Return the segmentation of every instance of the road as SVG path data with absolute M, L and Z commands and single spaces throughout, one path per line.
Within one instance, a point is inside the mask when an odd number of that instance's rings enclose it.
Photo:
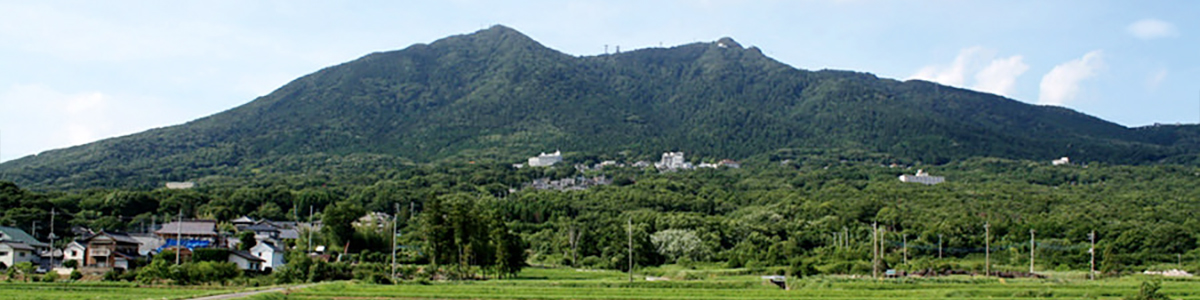
M 227 294 L 215 295 L 195 298 L 187 299 L 190 300 L 223 300 L 243 298 L 263 293 L 280 292 L 288 289 L 295 290 L 312 286 L 314 284 L 305 284 L 307 285 L 288 286 L 278 287 L 260 290 L 240 292 Z

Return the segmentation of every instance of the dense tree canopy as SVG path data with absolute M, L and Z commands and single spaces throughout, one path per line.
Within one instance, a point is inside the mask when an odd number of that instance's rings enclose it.
M 939 266 L 938 255 L 969 260 L 984 252 L 983 224 L 990 224 L 992 257 L 998 266 L 1028 267 L 1029 230 L 1037 231 L 1038 266 L 1044 269 L 1086 269 L 1088 262 L 1089 233 L 1096 231 L 1098 261 L 1105 271 L 1135 270 L 1153 265 L 1200 260 L 1199 192 L 1191 188 L 1200 183 L 1200 168 L 1175 165 L 1126 166 L 1097 163 L 1056 166 L 1043 162 L 977 157 L 942 165 L 916 165 L 875 153 L 786 150 L 746 161 L 741 169 L 704 169 L 663 173 L 631 166 L 579 171 L 567 166 L 516 170 L 497 163 L 431 165 L 400 170 L 391 177 L 368 184 L 336 184 L 321 186 L 272 185 L 236 187 L 204 186 L 191 190 L 97 190 L 41 193 L 0 182 L 0 224 L 28 229 L 36 220 L 38 237 L 47 237 L 51 207 L 56 211 L 55 235 L 70 238 L 70 225 L 111 230 L 140 231 L 184 212 L 184 217 L 211 217 L 223 222 L 244 214 L 307 222 L 310 207 L 325 229 L 313 237 L 315 245 L 329 245 L 331 251 L 348 252 L 357 261 L 387 262 L 392 225 L 398 233 L 399 262 L 433 264 L 455 276 L 469 276 L 477 272 L 506 276 L 527 263 L 620 269 L 626 269 L 631 238 L 635 268 L 669 263 L 714 262 L 733 267 L 791 266 L 833 273 L 869 273 L 871 227 L 878 223 L 883 232 L 887 266 L 914 269 Z M 630 179 L 625 185 L 606 185 L 575 191 L 522 189 L 522 183 L 543 176 L 598 176 Z M 947 183 L 930 186 L 898 182 L 897 175 L 914 173 L 919 168 L 947 178 Z M 368 211 L 400 214 L 383 224 L 351 225 Z M 495 185 L 516 190 L 497 193 L 487 187 Z

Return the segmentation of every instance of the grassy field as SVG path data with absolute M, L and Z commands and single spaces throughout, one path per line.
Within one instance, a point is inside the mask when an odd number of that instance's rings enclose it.
M 36 283 L 0 282 L 0 299 L 19 300 L 58 300 L 62 299 L 73 300 L 94 300 L 155 299 L 184 299 L 199 296 L 228 293 L 235 289 L 220 287 L 178 287 L 174 286 L 156 287 L 139 286 L 129 283 L 109 283 L 87 282 L 63 283 Z
M 283 295 L 279 294 L 260 295 L 251 299 L 549 299 L 983 299 L 1118 299 L 1135 294 L 1143 280 L 1153 279 L 1139 276 L 1095 281 L 1048 279 L 1002 279 L 964 276 L 876 280 L 835 276 L 814 277 L 790 282 L 792 290 L 782 290 L 772 285 L 763 283 L 757 275 L 718 275 L 696 280 L 646 281 L 642 277 L 629 284 L 625 274 L 605 271 L 579 271 L 567 269 L 529 269 L 516 279 L 467 282 L 406 283 L 397 285 L 376 285 L 345 282 L 323 285 Z M 1200 280 L 1163 279 L 1161 291 L 1174 299 L 1200 299 Z
M 627 274 L 610 271 L 528 268 L 517 279 L 453 282 L 419 282 L 409 281 L 395 285 L 379 285 L 351 282 L 334 282 L 282 293 L 271 293 L 250 297 L 256 300 L 281 299 L 601 299 L 1119 299 L 1136 294 L 1141 283 L 1148 280 L 1161 280 L 1163 293 L 1174 299 L 1200 299 L 1200 279 L 1176 279 L 1136 276 L 1092 281 L 1080 279 L 1083 275 L 1075 273 L 1049 273 L 1051 279 L 1005 279 L 962 276 L 876 280 L 843 276 L 821 276 L 789 281 L 790 290 L 783 290 L 764 282 L 753 272 L 741 269 L 720 269 L 694 270 L 672 267 L 644 270 L 649 274 L 693 278 L 688 280 L 647 281 L 645 275 L 636 277 L 633 283 L 628 282 Z M 143 287 L 133 283 L 0 283 L 0 299 L 24 300 L 29 299 L 184 299 L 199 296 L 233 292 L 236 288 L 218 287 Z

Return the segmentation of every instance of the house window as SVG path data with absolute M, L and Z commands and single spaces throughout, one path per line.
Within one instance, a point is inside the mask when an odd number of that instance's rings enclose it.
M 72 250 L 71 252 L 71 256 L 78 256 L 79 254 L 77 250 Z
M 26 255 L 26 253 L 24 252 L 20 252 L 19 255 L 19 257 L 25 257 Z
M 8 254 L 8 252 L 0 252 L 0 256 L 7 256 Z

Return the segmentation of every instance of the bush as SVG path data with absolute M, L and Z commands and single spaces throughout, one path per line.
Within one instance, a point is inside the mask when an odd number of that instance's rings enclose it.
M 83 274 L 80 271 L 76 270 L 72 270 L 72 271 L 69 276 L 70 279 L 74 281 L 75 281 L 79 280 L 83 278 Z
M 391 281 L 387 272 L 390 272 L 389 266 L 377 263 L 364 263 L 353 266 L 353 278 L 356 280 L 378 284 L 391 284 Z
M 1159 291 L 1161 287 L 1161 282 L 1157 281 L 1142 281 L 1138 294 L 1129 297 L 1125 297 L 1126 300 L 1164 300 L 1171 299 Z
M 600 258 L 596 256 L 586 256 L 581 260 L 582 266 L 589 268 L 603 268 L 604 261 Z
M 107 281 L 118 281 L 122 278 L 120 278 L 122 271 L 121 269 L 113 269 L 106 272 L 102 275 L 102 280 Z
M 78 267 L 79 262 L 75 260 L 67 260 L 63 262 L 62 266 L 66 268 L 71 268 L 73 269 Z
M 795 258 L 791 260 L 791 261 L 787 270 L 787 273 L 792 276 L 797 278 L 801 278 L 819 274 L 813 264 L 801 258 Z
M 198 248 L 193 250 L 193 254 L 190 262 L 226 262 L 229 258 L 229 250 L 220 248 Z
M 41 279 L 42 282 L 54 282 L 58 280 L 59 276 L 57 272 L 51 271 L 43 275 Z

